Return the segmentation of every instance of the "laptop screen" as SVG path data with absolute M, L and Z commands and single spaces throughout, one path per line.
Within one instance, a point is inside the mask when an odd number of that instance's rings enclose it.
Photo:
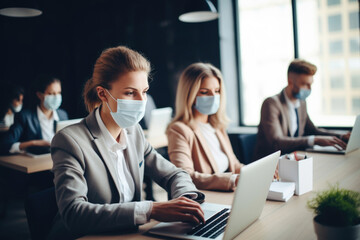
M 164 108 L 152 109 L 151 114 L 150 123 L 147 132 L 147 137 L 151 138 L 154 137 L 165 134 L 166 129 L 171 120 L 172 116 L 172 111 L 173 111 L 171 107 L 168 107 Z

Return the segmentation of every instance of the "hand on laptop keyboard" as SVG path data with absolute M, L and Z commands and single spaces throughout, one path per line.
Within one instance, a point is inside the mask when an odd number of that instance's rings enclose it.
M 342 137 L 340 139 L 347 143 L 349 140 L 351 133 L 352 132 L 349 132 L 340 136 Z
M 192 228 L 192 230 L 187 233 L 189 235 L 200 236 L 204 237 L 215 238 L 219 235 L 224 232 L 230 212 L 230 208 L 224 208 L 224 209 L 220 211 L 207 220 L 206 223 L 202 223 Z
M 204 213 L 201 208 L 199 203 L 185 197 L 181 197 L 165 202 L 153 202 L 153 207 L 151 213 L 150 218 L 160 221 L 165 222 L 172 222 L 176 221 L 189 222 L 195 224 L 205 223 Z
M 333 146 L 337 148 L 339 150 L 346 149 L 346 143 L 340 139 L 334 136 L 315 136 L 314 144 L 316 145 L 323 146 Z

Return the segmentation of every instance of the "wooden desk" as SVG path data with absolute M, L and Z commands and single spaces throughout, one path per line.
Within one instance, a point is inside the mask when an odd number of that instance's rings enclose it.
M 3 132 L 5 132 L 9 130 L 9 127 L 0 127 L 0 133 Z
M 293 196 L 287 203 L 281 202 L 267 201 L 265 206 L 259 219 L 238 235 L 235 239 L 265 239 L 269 240 L 294 239 L 316 239 L 312 221 L 313 215 L 311 211 L 306 208 L 306 202 L 315 195 L 315 191 L 320 191 L 328 188 L 328 184 L 334 184 L 338 182 L 341 188 L 342 187 L 360 192 L 360 149 L 347 155 L 333 155 L 329 154 L 307 153 L 314 158 L 314 187 L 313 191 L 299 196 Z M 152 221 L 140 227 L 137 233 L 128 234 L 87 236 L 80 239 L 86 240 L 103 239 L 107 240 L 116 239 L 157 239 L 153 236 L 143 235 L 147 230 L 158 222 Z M 231 204 L 234 193 L 230 193 L 207 191 L 203 191 L 206 195 L 206 201 L 209 202 L 225 204 Z
M 0 156 L 0 165 L 29 174 L 42 171 L 51 170 L 53 165 L 52 160 L 50 154 L 40 157 L 33 158 L 26 155 L 18 154 L 16 155 L 4 156 Z M 165 134 L 155 138 L 147 139 L 151 145 L 155 148 L 159 148 L 167 146 L 168 142 L 167 141 L 167 137 Z
M 20 154 L 15 155 L 5 156 L 0 156 L 0 165 L 3 166 L 29 174 L 32 173 L 49 170 L 52 169 L 53 164 L 52 162 L 51 155 L 47 154 L 43 156 L 34 158 L 26 155 Z

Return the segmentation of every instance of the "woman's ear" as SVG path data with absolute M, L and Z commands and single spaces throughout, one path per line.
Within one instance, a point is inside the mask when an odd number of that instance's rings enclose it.
M 99 86 L 96 87 L 97 94 L 100 100 L 104 102 L 107 102 L 106 94 L 105 93 L 105 89 L 103 87 Z

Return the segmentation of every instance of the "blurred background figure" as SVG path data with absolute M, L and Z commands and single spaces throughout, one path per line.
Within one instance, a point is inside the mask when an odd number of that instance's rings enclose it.
M 225 191 L 231 191 L 236 187 L 239 177 L 241 164 L 234 154 L 226 129 L 228 121 L 226 114 L 226 99 L 224 82 L 220 70 L 210 64 L 200 62 L 192 64 L 185 69 L 179 79 L 176 97 L 176 114 L 167 131 L 168 141 L 168 152 L 170 161 L 178 167 L 187 171 L 198 189 L 220 190 Z
M 0 128 L 4 129 L 8 129 L 14 122 L 14 118 L 15 114 L 21 111 L 23 106 L 24 93 L 24 89 L 20 86 L 7 83 L 9 84 L 5 84 L 1 90 L 0 103 Z
M 314 145 L 325 146 L 338 146 L 339 149 L 345 149 L 350 136 L 350 132 L 344 134 L 340 134 L 321 128 L 316 127 L 309 115 L 307 109 L 307 99 L 311 93 L 314 76 L 317 71 L 317 67 L 313 64 L 302 59 L 295 59 L 288 65 L 287 76 L 287 81 L 288 85 L 279 93 L 264 100 L 261 109 L 261 115 L 260 122 L 258 126 L 258 133 L 254 159 L 259 159 L 275 151 L 281 150 L 282 154 L 313 147 Z
M 20 113 L 15 115 L 14 123 L 6 133 L 2 137 L 0 141 L 1 144 L 0 149 L 1 153 L 5 154 L 12 153 L 19 153 L 24 151 L 30 147 L 50 147 L 50 142 L 55 133 L 55 127 L 56 121 L 67 120 L 68 116 L 66 112 L 59 108 L 62 102 L 61 88 L 61 84 L 60 80 L 48 75 L 40 75 L 36 80 L 34 84 L 34 91 L 33 95 L 37 97 L 37 104 L 32 106 L 28 109 L 24 109 Z

